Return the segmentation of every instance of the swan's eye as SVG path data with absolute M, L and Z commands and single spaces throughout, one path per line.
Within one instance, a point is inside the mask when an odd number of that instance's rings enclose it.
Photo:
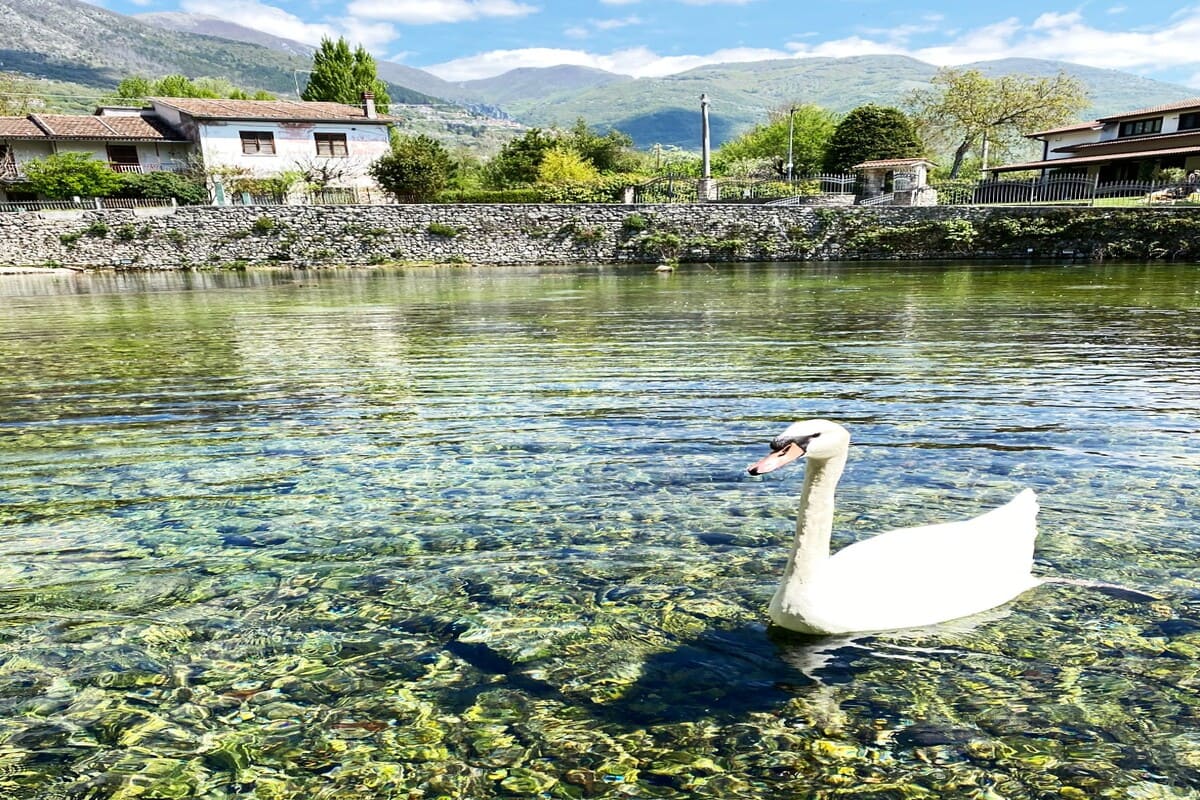
M 808 438 L 813 439 L 818 437 L 822 434 L 819 432 L 811 434 Z

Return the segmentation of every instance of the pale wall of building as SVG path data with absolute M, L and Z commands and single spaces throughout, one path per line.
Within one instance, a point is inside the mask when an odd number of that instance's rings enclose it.
M 369 165 L 389 151 L 390 145 L 386 125 L 371 124 L 365 125 L 300 122 L 221 122 L 208 121 L 198 124 L 198 136 L 205 164 L 210 168 L 228 167 L 245 170 L 258 177 L 265 177 L 319 162 L 329 162 L 346 168 L 347 175 L 334 183 L 343 186 L 375 186 L 367 172 Z M 346 134 L 348 156 L 343 157 L 317 156 L 315 133 Z M 275 154 L 250 154 L 242 153 L 242 131 L 271 133 L 274 137 Z

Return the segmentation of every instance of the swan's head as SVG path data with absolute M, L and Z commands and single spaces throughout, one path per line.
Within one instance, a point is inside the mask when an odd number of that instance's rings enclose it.
M 816 419 L 795 422 L 770 443 L 771 453 L 747 469 L 751 475 L 760 475 L 777 469 L 804 456 L 811 460 L 823 461 L 846 453 L 850 440 L 850 434 L 843 426 L 827 420 Z

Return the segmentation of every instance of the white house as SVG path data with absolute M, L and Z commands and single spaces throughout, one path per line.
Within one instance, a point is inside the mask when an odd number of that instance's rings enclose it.
M 1185 101 L 1135 110 L 1095 120 L 1028 134 L 1027 138 L 1043 142 L 1043 154 L 1040 160 L 1000 165 L 989 169 L 993 174 L 1029 170 L 1053 170 L 1085 174 L 1102 183 L 1144 178 L 1162 168 L 1181 168 L 1188 172 L 1200 169 L 1200 97 Z
M 377 188 L 367 172 L 369 165 L 390 150 L 389 131 L 392 118 L 376 113 L 373 97 L 367 95 L 362 107 L 329 102 L 226 100 L 182 98 L 150 98 L 148 113 L 183 133 L 192 142 L 210 172 L 223 170 L 240 171 L 255 177 L 267 177 L 291 170 L 320 173 L 330 178 L 328 186 L 368 190 Z
M 322 177 L 329 188 L 349 189 L 358 200 L 381 196 L 367 171 L 370 164 L 390 150 L 389 127 L 394 120 L 376 112 L 373 98 L 367 95 L 362 106 L 326 102 L 231 100 L 180 98 L 150 98 L 147 107 L 102 106 L 91 116 L 31 114 L 23 117 L 0 117 L 0 200 L 33 200 L 19 191 L 28 162 L 56 153 L 84 151 L 120 172 L 143 172 L 184 169 L 190 160 L 200 156 L 209 174 L 224 172 L 262 179 L 295 170 Z M 230 201 L 238 199 L 223 191 Z

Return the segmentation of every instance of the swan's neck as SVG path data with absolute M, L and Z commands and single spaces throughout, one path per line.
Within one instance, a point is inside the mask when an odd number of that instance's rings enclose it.
M 807 463 L 804 482 L 800 497 L 796 533 L 784 578 L 785 583 L 807 583 L 814 577 L 819 565 L 829 558 L 835 499 L 835 489 L 846 463 L 846 455 L 842 454 L 823 461 L 811 461 Z

